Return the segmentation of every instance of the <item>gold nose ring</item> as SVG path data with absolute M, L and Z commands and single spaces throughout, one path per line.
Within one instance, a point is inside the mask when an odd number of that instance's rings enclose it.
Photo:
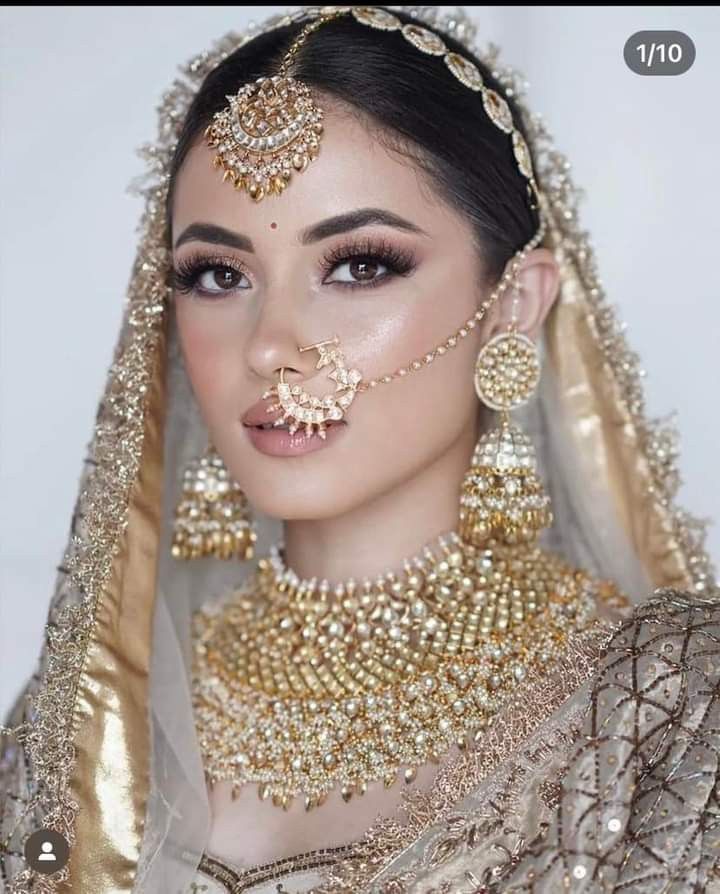
M 289 421 L 289 433 L 294 434 L 303 423 L 306 435 L 311 435 L 314 429 L 323 440 L 326 436 L 326 422 L 340 421 L 353 400 L 358 390 L 358 385 L 362 380 L 362 373 L 356 368 L 347 369 L 342 352 L 339 346 L 340 338 L 336 335 L 332 338 L 297 348 L 301 352 L 316 349 L 320 355 L 315 369 L 332 366 L 326 377 L 335 381 L 336 385 L 334 392 L 321 398 L 309 394 L 298 385 L 291 385 L 284 380 L 285 367 L 281 367 L 279 373 L 279 382 L 264 393 L 263 397 L 275 397 L 279 401 L 268 406 L 267 412 L 282 411 L 282 415 L 275 419 L 273 426 L 279 426 Z

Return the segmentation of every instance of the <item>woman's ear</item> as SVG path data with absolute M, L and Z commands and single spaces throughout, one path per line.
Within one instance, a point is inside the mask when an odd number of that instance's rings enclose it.
M 531 251 L 524 260 L 518 272 L 518 277 L 521 288 L 518 296 L 516 312 L 519 331 L 531 339 L 536 340 L 546 317 L 558 296 L 560 280 L 560 274 L 557 262 L 552 252 L 545 248 L 538 248 Z M 506 331 L 512 318 L 512 307 L 515 294 L 515 290 L 511 285 L 491 310 L 492 315 L 486 328 L 487 340 Z

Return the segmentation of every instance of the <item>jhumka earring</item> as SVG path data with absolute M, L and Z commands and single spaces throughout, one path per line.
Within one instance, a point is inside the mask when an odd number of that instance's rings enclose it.
M 471 466 L 462 483 L 460 502 L 460 534 L 466 541 L 478 546 L 492 539 L 509 544 L 534 540 L 538 531 L 552 523 L 550 501 L 537 474 L 537 465 L 533 444 L 519 427 L 510 422 L 509 411 L 526 403 L 532 395 L 539 381 L 540 365 L 537 348 L 531 339 L 517 330 L 517 307 L 520 285 L 515 274 L 511 321 L 507 331 L 490 339 L 479 352 L 475 365 L 474 384 L 477 395 L 486 406 L 501 412 L 501 424 L 480 436 L 474 451 Z
M 194 559 L 208 557 L 247 560 L 253 557 L 257 534 L 245 494 L 231 477 L 222 459 L 211 444 L 203 455 L 190 461 L 184 471 L 182 497 L 176 509 L 173 531 L 172 554 L 177 559 Z

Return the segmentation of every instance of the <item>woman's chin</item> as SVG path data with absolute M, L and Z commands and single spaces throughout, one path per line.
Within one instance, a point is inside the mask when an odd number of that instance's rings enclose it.
M 374 494 L 369 491 L 355 491 L 351 486 L 358 483 L 349 476 L 346 469 L 319 466 L 318 468 L 293 471 L 282 469 L 268 479 L 266 469 L 254 476 L 251 469 L 246 468 L 243 477 L 239 480 L 253 510 L 269 517 L 287 521 L 332 519 L 351 511 L 372 499 Z M 243 482 L 251 481 L 253 485 L 243 486 Z

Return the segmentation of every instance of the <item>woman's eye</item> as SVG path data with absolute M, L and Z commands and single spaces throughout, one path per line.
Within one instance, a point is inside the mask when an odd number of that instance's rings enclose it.
M 328 280 L 330 282 L 336 282 L 355 283 L 368 282 L 378 279 L 382 279 L 387 273 L 388 267 L 377 259 L 372 257 L 356 257 L 337 264 L 333 269 L 335 271 L 345 271 L 344 275 Z M 380 269 L 380 276 L 377 275 Z
M 224 291 L 230 291 L 237 287 L 239 282 L 244 274 L 237 270 L 230 267 L 222 266 L 214 267 L 203 272 L 198 277 L 197 284 L 201 292 L 218 294 Z
M 377 287 L 391 281 L 398 276 L 406 276 L 414 270 L 416 262 L 412 254 L 386 245 L 379 249 L 364 243 L 359 245 L 345 246 L 334 251 L 323 257 L 321 264 L 324 284 L 329 283 L 348 289 Z M 193 295 L 200 298 L 220 298 L 236 294 L 238 290 L 253 289 L 252 284 L 240 263 L 219 256 L 181 259 L 171 271 L 171 280 L 173 288 L 177 293 Z

